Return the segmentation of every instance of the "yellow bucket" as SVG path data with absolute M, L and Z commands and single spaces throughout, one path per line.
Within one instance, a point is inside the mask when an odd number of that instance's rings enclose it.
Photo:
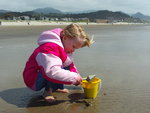
M 100 79 L 96 77 L 91 81 L 89 82 L 86 80 L 82 80 L 82 86 L 84 90 L 84 94 L 86 98 L 96 98 L 101 86 L 101 79 Z

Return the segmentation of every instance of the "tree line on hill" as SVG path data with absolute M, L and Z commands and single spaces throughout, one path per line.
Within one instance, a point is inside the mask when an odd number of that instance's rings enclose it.
M 36 20 L 40 20 L 44 18 L 49 18 L 47 19 L 53 18 L 57 18 L 57 20 L 59 20 L 63 18 L 70 18 L 70 21 L 75 20 L 87 20 L 91 22 L 95 22 L 97 20 L 108 20 L 112 22 L 116 21 L 129 22 L 144 22 L 138 18 L 133 18 L 133 17 L 126 14 L 122 12 L 114 12 L 106 10 L 101 10 L 99 11 L 87 13 L 72 14 L 68 13 L 69 14 L 65 13 L 45 13 L 32 11 L 22 12 L 6 12 L 0 13 L 0 19 L 9 20 L 13 20 L 14 16 L 15 17 L 16 21 L 18 17 L 22 17 L 27 16 L 28 18 L 28 20 L 32 20 L 32 19 Z M 25 18 L 24 20 L 26 20 Z

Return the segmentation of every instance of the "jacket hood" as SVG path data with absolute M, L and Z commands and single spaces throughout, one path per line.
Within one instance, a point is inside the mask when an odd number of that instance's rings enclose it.
M 48 42 L 52 42 L 55 43 L 63 48 L 64 48 L 62 44 L 61 37 L 60 39 L 60 34 L 62 30 L 63 29 L 57 28 L 55 29 L 42 32 L 40 36 L 37 41 L 38 45 L 41 45 Z

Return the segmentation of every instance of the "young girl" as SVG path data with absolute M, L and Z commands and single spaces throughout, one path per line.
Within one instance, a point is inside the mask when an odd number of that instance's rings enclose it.
M 51 93 L 55 91 L 67 93 L 70 91 L 67 89 L 65 89 L 63 84 L 74 85 L 78 85 L 81 83 L 82 79 L 77 70 L 73 62 L 72 55 L 72 54 L 75 50 L 85 46 L 89 46 L 88 47 L 92 44 L 92 40 L 90 40 L 88 36 L 85 32 L 83 28 L 77 24 L 72 24 L 67 26 L 63 29 L 58 28 L 46 31 L 43 32 L 40 36 L 38 40 L 39 47 L 36 48 L 28 60 L 25 67 L 23 74 L 24 81 L 27 86 L 33 90 L 38 91 L 42 89 L 42 88 L 46 88 L 43 94 L 44 99 L 49 102 L 55 100 L 55 99 Z

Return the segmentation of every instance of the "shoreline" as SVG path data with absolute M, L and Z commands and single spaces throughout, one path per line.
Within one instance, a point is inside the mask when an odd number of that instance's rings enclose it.
M 100 23 L 88 22 L 90 23 L 82 22 L 49 22 L 35 21 L 24 21 L 10 22 L 1 21 L 0 26 L 41 26 L 42 25 L 46 26 L 51 25 L 67 25 L 73 23 L 77 23 L 83 25 L 150 25 L 150 23 L 130 23 L 124 22 L 110 23 Z

